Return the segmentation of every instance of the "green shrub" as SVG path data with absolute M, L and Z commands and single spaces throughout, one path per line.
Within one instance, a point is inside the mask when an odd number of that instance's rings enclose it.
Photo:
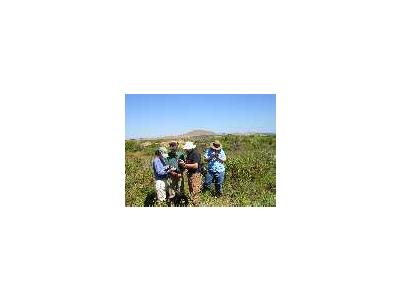
M 143 148 L 139 142 L 134 140 L 129 140 L 125 141 L 125 152 L 134 152 L 142 150 Z

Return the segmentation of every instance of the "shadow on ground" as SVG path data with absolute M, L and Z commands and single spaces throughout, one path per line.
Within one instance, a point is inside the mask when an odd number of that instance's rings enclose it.
M 188 206 L 189 202 L 188 197 L 185 195 L 181 196 L 177 196 L 170 202 L 166 201 L 166 202 L 160 205 L 157 202 L 156 196 L 156 192 L 154 191 L 150 191 L 152 192 L 148 192 L 144 202 L 144 206 L 146 207 L 163 206 L 167 206 L 184 207 Z
M 156 192 L 154 191 L 150 192 L 148 192 L 144 202 L 144 206 L 147 207 L 151 207 L 155 206 L 156 202 Z

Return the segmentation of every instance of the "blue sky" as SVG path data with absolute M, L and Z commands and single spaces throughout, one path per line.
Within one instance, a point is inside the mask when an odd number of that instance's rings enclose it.
M 234 95 L 224 94 L 207 95 L 203 94 L 133 94 L 125 96 L 125 138 L 143 138 L 182 134 L 195 129 L 211 130 L 217 133 L 256 132 L 276 132 L 276 95 L 248 94 L 238 94 Z

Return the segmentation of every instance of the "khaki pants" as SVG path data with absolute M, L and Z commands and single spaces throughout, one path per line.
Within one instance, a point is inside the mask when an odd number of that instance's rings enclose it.
M 168 178 L 168 186 L 169 198 L 171 199 L 175 197 L 175 196 L 179 196 L 178 197 L 184 194 L 184 183 L 183 176 L 181 177 L 176 177 L 172 176 Z
M 190 199 L 193 205 L 195 206 L 199 206 L 200 204 L 200 194 L 202 182 L 202 177 L 201 173 L 195 173 L 190 176 L 188 176 L 188 183 L 190 195 Z

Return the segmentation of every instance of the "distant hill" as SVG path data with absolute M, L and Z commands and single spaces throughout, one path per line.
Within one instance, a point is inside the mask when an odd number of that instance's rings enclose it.
M 183 137 L 190 137 L 205 136 L 216 135 L 216 133 L 211 131 L 203 130 L 192 130 L 194 131 L 190 131 L 180 136 Z
M 186 133 L 174 136 L 164 136 L 148 138 L 137 138 L 136 140 L 142 141 L 149 140 L 157 140 L 159 139 L 164 140 L 185 139 L 193 137 L 210 136 L 215 136 L 236 135 L 240 135 L 244 136 L 253 135 L 275 135 L 275 133 L 259 132 L 245 132 L 239 133 L 241 132 L 229 133 L 214 133 L 216 132 L 200 129 L 196 130 L 193 130 Z M 134 140 L 136 139 L 132 139 L 130 140 Z

